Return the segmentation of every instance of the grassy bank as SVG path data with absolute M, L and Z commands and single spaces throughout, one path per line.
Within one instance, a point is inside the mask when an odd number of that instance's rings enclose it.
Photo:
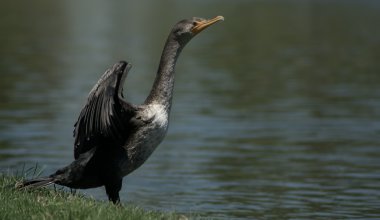
M 49 189 L 44 188 L 31 190 L 22 190 L 13 188 L 18 178 L 0 174 L 0 219 L 4 220 L 8 219 L 12 220 L 19 219 L 87 219 L 91 220 L 100 219 L 187 219 L 185 216 L 172 213 L 163 213 L 152 211 L 147 211 L 132 205 L 116 206 L 107 202 L 103 202 L 59 190 Z

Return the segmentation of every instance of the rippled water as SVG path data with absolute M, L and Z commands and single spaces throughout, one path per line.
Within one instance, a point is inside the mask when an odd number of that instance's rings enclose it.
M 118 60 L 126 60 L 134 64 L 125 87 L 127 98 L 135 103 L 141 103 L 149 92 L 163 44 L 170 28 L 178 20 L 196 15 L 206 17 L 224 15 L 226 19 L 193 39 L 185 49 L 178 62 L 174 103 L 168 137 L 141 168 L 125 178 L 121 196 L 124 202 L 136 204 L 147 209 L 172 210 L 214 218 L 281 219 L 380 219 L 380 47 L 380 4 L 376 1 L 204 1 L 103 1 L 50 1 L 38 0 L 29 3 L 17 0 L 1 3 L 0 16 L 0 169 L 14 171 L 39 164 L 47 175 L 72 161 L 73 125 L 89 91 L 103 71 Z M 83 192 L 100 199 L 106 199 L 103 188 Z

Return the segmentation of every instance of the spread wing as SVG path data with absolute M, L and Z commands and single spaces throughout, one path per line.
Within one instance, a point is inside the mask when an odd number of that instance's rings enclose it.
M 135 111 L 133 106 L 124 101 L 122 94 L 123 83 L 130 68 L 129 64 L 123 61 L 122 61 L 115 64 L 105 72 L 97 83 L 92 89 L 88 97 L 87 102 L 84 106 L 75 125 L 74 134 L 75 141 L 74 144 L 74 158 L 77 159 L 81 153 L 82 154 L 96 147 L 109 147 L 120 146 L 125 143 L 132 128 L 129 122 L 134 115 Z

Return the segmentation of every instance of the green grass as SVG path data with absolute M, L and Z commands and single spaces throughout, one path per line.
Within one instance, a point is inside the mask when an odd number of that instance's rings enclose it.
M 4 220 L 29 219 L 87 219 L 91 220 L 100 219 L 181 219 L 188 219 L 185 216 L 174 213 L 165 213 L 154 211 L 148 211 L 132 205 L 128 205 L 116 206 L 108 202 L 103 202 L 93 199 L 84 197 L 83 195 L 73 194 L 65 191 L 48 188 L 30 189 L 15 189 L 15 184 L 22 179 L 0 173 L 0 219 Z

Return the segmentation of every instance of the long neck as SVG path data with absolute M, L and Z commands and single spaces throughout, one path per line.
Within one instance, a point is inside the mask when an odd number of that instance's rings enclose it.
M 156 77 L 151 91 L 149 95 L 145 101 L 145 104 L 150 104 L 154 103 L 163 105 L 169 110 L 171 106 L 172 97 L 174 84 L 174 79 L 175 67 L 177 59 L 182 49 L 182 47 L 179 42 L 178 42 L 170 35 L 168 38 L 162 53 L 160 62 Z

